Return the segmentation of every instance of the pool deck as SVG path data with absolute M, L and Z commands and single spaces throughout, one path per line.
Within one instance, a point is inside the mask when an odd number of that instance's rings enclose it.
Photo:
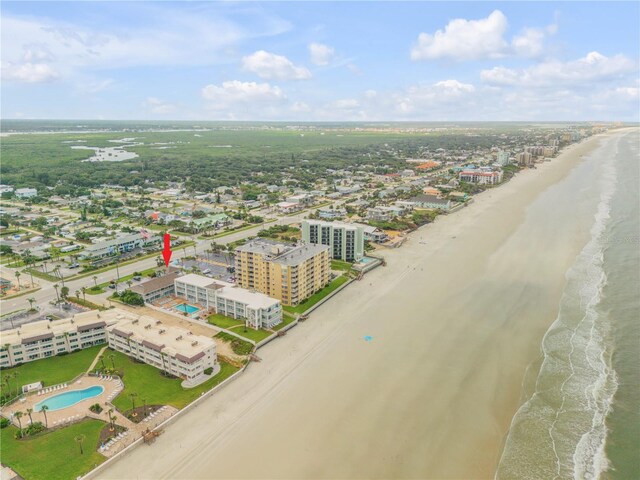
M 66 387 L 57 389 L 51 392 L 39 395 L 35 392 L 29 393 L 22 399 L 8 406 L 2 407 L 2 415 L 12 419 L 13 424 L 18 428 L 19 424 L 13 416 L 16 411 L 24 412 L 21 420 L 23 429 L 31 423 L 26 409 L 33 408 L 32 417 L 34 422 L 41 422 L 46 425 L 44 412 L 35 412 L 35 405 L 42 401 L 59 394 L 75 390 L 80 390 L 99 385 L 105 389 L 102 393 L 94 397 L 82 400 L 74 405 L 54 411 L 47 411 L 46 415 L 49 428 L 54 428 L 78 421 L 87 416 L 96 417 L 89 411 L 89 406 L 99 402 L 105 411 L 111 408 L 105 404 L 110 396 L 118 391 L 120 384 L 120 380 L 116 378 L 109 380 L 102 379 L 98 377 L 84 375 L 73 383 L 69 383 Z

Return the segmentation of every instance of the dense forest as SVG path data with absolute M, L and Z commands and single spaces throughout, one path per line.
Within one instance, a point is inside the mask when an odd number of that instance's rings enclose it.
M 294 178 L 302 187 L 325 175 L 328 169 L 374 167 L 381 173 L 403 167 L 405 158 L 424 155 L 441 148 L 469 150 L 504 143 L 504 135 L 500 130 L 480 135 L 463 135 L 459 132 L 429 133 L 364 132 L 334 129 L 305 131 L 284 129 L 264 130 L 239 129 L 234 130 L 95 132 L 32 134 L 16 134 L 3 137 L 0 147 L 2 183 L 20 187 L 26 186 L 40 188 L 57 186 L 70 189 L 94 187 L 104 184 L 117 184 L 125 186 L 143 185 L 148 182 L 184 182 L 188 190 L 207 192 L 218 186 L 239 184 L 247 179 L 277 185 L 287 178 Z M 95 147 L 120 147 L 137 154 L 138 158 L 122 161 L 85 162 L 94 154 L 92 150 L 71 148 L 72 146 Z

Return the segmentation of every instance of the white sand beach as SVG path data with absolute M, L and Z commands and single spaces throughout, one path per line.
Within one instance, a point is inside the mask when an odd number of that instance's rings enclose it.
M 347 288 L 284 337 L 260 350 L 261 363 L 252 364 L 243 375 L 168 427 L 154 445 L 139 447 L 100 474 L 99 478 L 244 479 L 367 478 L 493 478 L 509 423 L 520 402 L 522 383 L 527 367 L 538 358 L 542 336 L 554 320 L 565 281 L 564 274 L 588 238 L 597 199 L 593 191 L 598 169 L 580 160 L 600 142 L 598 136 L 566 149 L 559 158 L 521 173 L 505 185 L 481 194 L 472 205 L 415 232 L 402 248 L 382 252 L 389 262 Z

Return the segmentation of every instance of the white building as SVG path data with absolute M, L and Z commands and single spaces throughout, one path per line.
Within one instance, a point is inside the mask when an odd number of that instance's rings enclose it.
M 210 278 L 195 274 L 189 274 L 174 279 L 176 296 L 183 298 L 190 302 L 194 302 L 213 310 L 217 313 L 237 319 L 245 320 L 247 326 L 255 329 L 264 328 L 270 328 L 282 322 L 282 309 L 281 302 L 264 294 L 248 290 L 220 280 L 214 281 Z
M 21 188 L 15 190 L 14 195 L 19 198 L 28 198 L 37 196 L 37 189 L 33 188 Z
M 484 185 L 493 185 L 497 184 L 501 182 L 503 178 L 503 173 L 501 170 L 497 171 L 468 170 L 466 170 L 459 173 L 459 180 L 466 182 L 479 184 Z
M 100 258 L 111 255 L 128 252 L 137 248 L 141 248 L 160 243 L 160 236 L 157 235 L 146 238 L 140 233 L 129 233 L 117 237 L 113 239 L 103 241 L 87 247 L 81 254 L 81 258 Z
M 356 261 L 361 259 L 364 255 L 364 235 L 363 228 L 355 224 L 350 224 L 339 222 L 328 222 L 317 220 L 303 220 L 301 225 L 302 233 L 302 240 L 306 243 L 326 245 L 330 247 L 330 254 L 331 258 L 349 261 Z
M 509 162 L 509 153 L 501 150 L 502 151 L 498 151 L 497 156 L 497 163 L 503 166 L 507 165 Z
M 3 331 L 0 349 L 0 367 L 5 368 L 56 355 L 71 352 L 107 342 L 106 328 L 117 322 L 117 310 L 109 310 L 102 312 L 96 310 L 77 314 L 71 318 L 51 321 L 45 320 L 24 324 L 17 328 Z
M 109 347 L 175 376 L 189 380 L 200 377 L 207 368 L 215 369 L 217 362 L 215 341 L 207 336 L 196 335 L 187 329 L 164 324 L 152 317 L 144 315 L 140 316 L 127 312 L 122 312 L 119 319 L 118 323 L 107 328 Z

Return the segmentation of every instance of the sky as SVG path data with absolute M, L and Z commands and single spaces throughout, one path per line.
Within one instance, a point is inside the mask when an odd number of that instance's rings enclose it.
M 164 120 L 367 121 L 640 121 L 640 2 L 469 2 L 205 2 L 3 2 L 0 16 L 1 41 L 1 118 Z

